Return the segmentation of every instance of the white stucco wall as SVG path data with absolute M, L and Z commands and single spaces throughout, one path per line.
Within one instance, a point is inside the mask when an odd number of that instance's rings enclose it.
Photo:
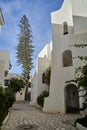
M 58 10 L 54 12 L 51 13 L 51 23 L 56 24 L 61 24 L 66 21 L 68 21 L 68 25 L 71 26 L 73 26 L 72 13 L 72 11 L 71 0 L 64 0 L 62 7 Z M 67 15 L 68 16 L 65 15 L 66 13 Z
M 0 83 L 3 88 L 4 85 L 4 74 L 5 62 L 4 60 L 0 60 Z
M 5 71 L 8 71 L 9 69 L 9 64 L 10 52 L 8 51 L 0 50 L 0 82 L 4 88 L 4 83 Z
M 77 56 L 81 54 L 81 55 L 87 55 L 87 51 L 86 51 L 86 48 L 83 49 L 77 49 L 77 48 L 75 48 L 72 46 L 73 44 L 84 43 L 85 42 L 87 44 L 87 28 L 85 28 L 87 26 L 87 22 L 86 23 L 83 17 L 84 10 L 82 10 L 83 13 L 80 13 L 82 11 L 80 10 L 80 12 L 79 12 L 79 9 L 78 8 L 76 9 L 76 7 L 78 3 L 78 6 L 79 6 L 79 3 L 81 5 L 82 3 L 79 2 L 82 2 L 82 0 L 77 0 L 77 1 L 72 0 L 70 1 L 70 0 L 66 0 L 64 1 L 63 5 L 60 10 L 56 11 L 51 14 L 51 18 L 52 20 L 51 21 L 52 21 L 52 43 L 53 43 L 53 52 L 52 52 L 52 69 L 51 70 L 50 96 L 49 97 L 45 99 L 44 107 L 43 109 L 45 112 L 62 112 L 62 113 L 65 113 L 66 110 L 65 110 L 65 95 L 64 95 L 64 89 L 67 84 L 65 82 L 71 80 L 72 79 L 76 76 L 74 75 L 75 69 L 76 67 L 78 67 L 79 65 L 82 65 L 81 61 L 78 60 L 73 60 L 73 66 L 69 66 L 69 67 L 63 67 L 62 54 L 65 50 L 71 50 L 72 51 L 72 55 L 73 57 L 77 55 Z M 68 23 L 68 34 L 67 35 L 63 35 L 63 22 L 67 22 Z M 80 17 L 79 16 L 73 16 L 76 15 L 76 13 L 78 12 L 78 15 L 80 14 Z M 72 1 L 75 2 L 75 5 L 74 4 L 72 4 Z M 84 0 L 84 2 L 87 4 L 87 2 Z M 82 8 L 86 5 L 82 5 Z M 75 7 L 73 7 L 73 10 L 72 10 L 72 6 L 75 6 Z M 78 9 L 78 11 L 76 12 L 75 9 L 77 10 Z M 87 9 L 85 8 L 87 13 Z M 82 21 L 84 21 L 82 25 Z M 83 25 L 84 24 L 84 26 Z
M 38 82 L 38 77 L 37 72 L 35 72 L 33 77 L 31 79 L 31 102 L 35 103 L 36 105 L 37 93 L 37 88 L 38 84 L 37 80 Z
M 23 89 L 21 91 L 16 93 L 15 98 L 16 96 L 16 101 L 24 101 L 25 99 L 25 88 L 21 88 Z
M 6 50 L 0 50 L 0 60 L 4 60 L 5 62 L 5 70 L 8 71 L 9 70 L 9 66 L 10 56 L 10 52 Z
M 63 68 L 62 57 L 62 53 L 66 50 L 71 50 L 71 48 L 69 46 L 73 44 L 73 38 L 71 42 L 71 39 L 72 35 L 66 36 L 64 37 L 62 34 L 62 32 L 61 25 L 57 25 L 53 24 L 52 26 L 53 40 L 53 45 L 52 62 L 51 77 L 50 90 L 50 94 L 49 99 L 48 97 L 45 101 L 44 107 L 44 111 L 55 112 L 63 112 L 65 111 L 64 104 L 64 87 L 66 86 L 65 82 L 68 80 L 71 80 L 74 76 L 74 68 L 72 66 Z M 72 29 L 73 28 L 69 28 L 70 32 Z
M 49 58 L 51 61 L 51 57 L 52 47 L 52 41 L 50 44 L 46 44 L 45 46 L 41 51 L 38 56 L 39 57 L 40 57 L 43 58 L 41 57 L 45 58 Z
M 48 58 L 40 58 L 39 56 L 38 61 L 38 85 L 37 92 L 37 96 L 41 95 L 39 94 L 41 93 L 45 90 L 47 89 L 48 85 L 47 85 L 43 83 L 42 82 L 42 75 L 45 71 L 51 64 L 51 63 Z
M 51 57 L 52 47 L 52 43 L 48 44 L 42 49 L 42 50 L 39 54 L 37 60 L 37 66 L 34 76 L 32 77 L 31 84 L 31 102 L 36 103 L 36 100 L 37 98 L 40 94 L 41 93 L 45 90 L 49 89 L 48 88 L 48 86 L 47 85 L 42 83 L 42 75 L 47 68 L 51 65 Z
M 80 16 L 87 17 L 87 12 L 86 14 L 87 10 L 87 0 L 71 0 L 72 6 L 73 15 L 78 16 Z M 67 1 L 68 0 L 66 0 L 66 1 Z

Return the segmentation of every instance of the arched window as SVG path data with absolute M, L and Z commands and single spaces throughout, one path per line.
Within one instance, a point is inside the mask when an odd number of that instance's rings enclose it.
M 63 25 L 63 32 L 64 36 L 66 34 L 68 34 L 68 26 L 67 22 L 64 22 Z
M 72 53 L 71 50 L 68 50 L 64 51 L 62 55 L 63 63 L 63 67 L 68 67 L 73 65 L 72 57 Z

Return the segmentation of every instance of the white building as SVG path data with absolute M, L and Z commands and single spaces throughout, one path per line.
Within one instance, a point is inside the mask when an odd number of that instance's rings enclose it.
M 0 83 L 4 88 L 4 80 L 8 73 L 9 69 L 10 53 L 10 52 L 6 50 L 0 50 Z
M 42 49 L 42 50 L 39 54 L 37 60 L 37 67 L 33 77 L 32 76 L 31 83 L 31 101 L 32 103 L 36 103 L 36 100 L 39 95 L 45 90 L 48 90 L 48 86 L 42 82 L 42 76 L 44 72 L 45 70 L 46 72 L 46 70 L 50 65 L 51 67 L 51 57 L 52 47 L 52 43 L 48 44 Z
M 9 61 L 10 55 L 9 51 L 0 50 L 0 83 L 3 87 L 4 85 L 4 78 L 7 74 L 9 69 Z M 1 32 L 1 27 L 4 23 L 4 20 L 3 15 L 0 7 L 0 30 Z
M 1 32 L 1 27 L 4 23 L 4 20 L 3 15 L 0 7 L 0 30 Z
M 69 111 L 69 109 L 74 108 L 79 108 L 79 105 L 81 108 L 81 99 L 78 98 L 78 91 L 76 85 L 72 83 L 73 84 L 66 84 L 65 82 L 70 80 L 74 78 L 75 76 L 75 68 L 82 64 L 80 60 L 74 59 L 73 58 L 73 57 L 81 55 L 86 55 L 87 57 L 87 52 L 86 48 L 84 48 L 82 49 L 73 47 L 72 45 L 76 44 L 85 43 L 87 44 L 87 0 L 64 0 L 62 7 L 58 10 L 54 12 L 51 14 L 52 32 L 52 42 L 53 46 L 52 59 L 51 81 L 50 89 L 50 93 L 49 97 L 45 99 L 44 108 L 42 109 L 46 112 L 60 112 L 65 113 Z

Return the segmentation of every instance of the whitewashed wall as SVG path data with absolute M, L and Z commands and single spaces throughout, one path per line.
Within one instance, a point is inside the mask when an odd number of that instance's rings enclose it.
M 85 8 L 86 13 L 87 12 L 87 8 L 83 6 L 87 5 L 87 1 L 85 0 L 84 0 L 85 4 L 82 5 L 79 12 L 79 5 L 83 4 L 82 0 L 76 0 L 78 1 L 72 0 L 64 0 L 64 2 L 60 10 L 56 11 L 51 14 L 52 28 L 52 42 L 53 46 L 52 61 L 51 81 L 50 90 L 50 95 L 49 97 L 45 99 L 44 108 L 42 109 L 46 112 L 60 112 L 65 113 L 65 102 L 64 89 L 67 84 L 65 84 L 65 82 L 74 78 L 75 77 L 74 73 L 75 69 L 78 65 L 82 65 L 81 61 L 77 60 L 73 60 L 73 66 L 67 67 L 63 67 L 62 55 L 65 50 L 71 50 L 72 52 L 73 57 L 80 54 L 83 55 L 87 55 L 86 47 L 82 50 L 75 48 L 72 46 L 73 44 L 84 43 L 84 41 L 87 45 L 87 26 L 86 17 L 84 21 L 84 16 L 83 14 L 85 13 L 83 8 Z M 63 35 L 63 22 L 67 22 L 68 24 L 69 33 L 67 35 Z M 75 5 L 71 3 L 75 1 Z M 79 15 L 81 16 L 79 18 L 78 14 Z M 78 9 L 77 7 L 78 4 Z M 73 7 L 73 11 L 72 9 Z M 81 12 L 82 10 L 82 14 Z M 78 15 L 76 15 L 77 13 Z
M 4 88 L 4 77 L 5 79 L 4 75 L 5 77 L 5 71 L 9 71 L 9 66 L 10 52 L 8 51 L 0 50 L 0 85 L 1 83 Z
M 0 60 L 0 84 L 3 88 L 4 84 L 4 74 L 5 62 L 4 60 Z
M 42 83 L 42 75 L 47 68 L 51 65 L 51 55 L 52 47 L 52 43 L 48 44 L 42 49 L 43 50 L 39 53 L 37 61 L 37 66 L 34 76 L 32 77 L 31 84 L 31 88 L 32 86 L 31 91 L 31 102 L 36 103 L 36 100 L 37 98 L 40 94 L 41 93 L 45 90 L 49 89 L 48 88 L 48 86 L 47 85 Z
M 37 91 L 38 81 L 38 76 L 37 72 L 35 72 L 33 77 L 31 79 L 31 102 L 36 104 L 37 95 Z
M 9 66 L 10 56 L 10 52 L 6 50 L 0 50 L 0 60 L 4 60 L 5 62 L 5 70 L 8 71 L 9 70 Z
M 23 89 L 21 91 L 16 93 L 15 98 L 16 96 L 16 101 L 24 101 L 25 99 L 25 88 L 21 88 Z

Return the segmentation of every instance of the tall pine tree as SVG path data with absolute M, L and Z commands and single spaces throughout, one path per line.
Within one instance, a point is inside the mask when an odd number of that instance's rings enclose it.
M 23 15 L 23 16 L 20 21 L 19 27 L 20 31 L 18 35 L 18 44 L 16 48 L 16 56 L 18 65 L 21 65 L 22 67 L 23 75 L 25 83 L 26 90 L 25 93 L 25 100 L 27 100 L 28 91 L 28 87 L 30 75 L 30 70 L 31 70 L 33 66 L 33 62 L 31 61 L 33 61 L 32 56 L 33 56 L 34 46 L 32 44 L 33 41 L 31 40 L 33 39 L 31 27 L 28 21 L 28 17 L 27 19 L 26 15 Z

